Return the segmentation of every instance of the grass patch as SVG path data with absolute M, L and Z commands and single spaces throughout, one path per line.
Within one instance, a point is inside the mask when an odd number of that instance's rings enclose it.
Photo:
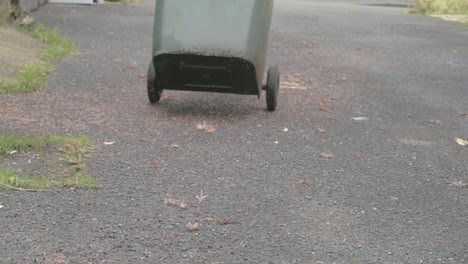
M 6 165 L 17 164 L 14 166 L 20 166 L 22 171 L 27 171 L 26 167 L 31 167 L 32 174 L 39 172 L 40 175 L 29 175 L 25 172 L 24 175 L 18 175 L 11 168 L 7 169 L 0 166 L 0 188 L 7 189 L 37 191 L 58 187 L 73 188 L 71 187 L 100 188 L 99 184 L 87 174 L 84 161 L 94 149 L 89 145 L 90 139 L 85 137 L 44 136 L 42 137 L 31 136 L 19 137 L 4 134 L 0 136 L 0 158 L 0 165 L 10 163 Z
M 96 189 L 100 188 L 100 186 L 97 182 L 97 181 L 91 178 L 90 178 L 88 174 L 84 172 L 81 172 L 76 174 L 74 178 L 69 178 L 65 181 L 63 183 L 63 187 L 71 188 L 76 187 L 85 187 L 89 189 Z
M 17 27 L 17 30 L 39 40 L 46 45 L 46 49 L 37 56 L 45 62 L 39 64 L 25 65 L 19 70 L 17 79 L 14 81 L 0 81 L 0 94 L 11 93 L 28 93 L 36 91 L 44 86 L 48 79 L 48 74 L 54 70 L 54 67 L 49 63 L 58 61 L 67 56 L 77 54 L 78 52 L 75 45 L 61 36 L 57 30 L 53 29 L 48 29 L 42 25 L 34 26 L 21 26 Z
M 71 188 L 78 187 L 84 187 L 90 189 L 97 189 L 101 187 L 94 179 L 90 178 L 87 174 L 83 173 L 79 173 L 74 177 L 67 177 L 69 178 L 46 176 L 24 177 L 20 177 L 15 173 L 11 170 L 0 169 L 0 188 L 11 190 L 36 191 L 44 191 L 48 189 L 59 187 Z
M 50 64 L 46 63 L 37 64 L 25 65 L 19 70 L 17 80 L 13 81 L 0 81 L 0 94 L 10 93 L 28 93 L 36 91 L 44 86 L 48 79 L 48 74 L 54 70 L 54 69 Z
M 90 142 L 89 138 L 83 136 L 74 138 L 70 137 L 60 136 L 45 136 L 41 137 L 33 136 L 18 137 L 16 136 L 5 134 L 0 134 L 0 157 L 3 156 L 3 157 L 17 153 L 23 153 L 29 150 L 55 145 L 67 146 L 70 145 L 81 147 L 86 149 L 80 151 L 90 150 L 89 144 Z
M 71 42 L 63 38 L 56 29 L 48 29 L 42 25 L 34 26 L 19 27 L 19 30 L 37 39 L 48 46 L 45 50 L 39 54 L 39 58 L 40 58 L 46 62 L 53 62 L 58 61 L 67 56 L 77 54 L 77 50 L 75 45 Z
M 0 0 L 0 6 L 2 6 L 2 4 L 7 7 L 3 11 L 3 13 L 0 13 L 0 26 L 4 25 L 10 22 L 11 22 L 14 13 L 16 9 L 14 5 L 13 6 L 9 0 Z
M 458 15 L 468 15 L 468 0 L 415 0 L 415 4 L 412 13 L 427 14 L 437 14 Z
M 6 189 L 29 190 L 44 190 L 53 187 L 57 187 L 60 185 L 53 181 L 52 181 L 47 177 L 40 176 L 34 177 L 20 178 L 11 170 L 0 169 L 0 188 Z

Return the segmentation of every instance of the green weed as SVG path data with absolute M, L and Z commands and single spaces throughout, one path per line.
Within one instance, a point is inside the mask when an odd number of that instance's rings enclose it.
M 77 54 L 77 50 L 75 45 L 71 42 L 62 37 L 56 29 L 48 29 L 41 25 L 34 27 L 20 27 L 19 30 L 37 39 L 48 46 L 45 50 L 38 55 L 43 60 L 47 62 L 51 62 L 58 61 L 67 56 Z
M 14 5 L 13 6 L 9 0 L 0 0 L 0 5 L 1 7 L 3 2 L 7 9 L 3 10 L 3 13 L 0 13 L 0 26 L 4 25 L 10 22 L 14 18 L 14 14 L 16 10 L 16 8 Z
M 14 81 L 5 81 L 7 82 L 0 81 L 0 94 L 5 93 L 29 93 L 37 90 L 44 86 L 48 79 L 48 74 L 54 70 L 54 69 L 50 64 L 46 63 L 42 63 L 38 64 L 33 64 L 24 66 L 19 70 L 17 79 Z
M 67 56 L 77 54 L 78 52 L 74 44 L 61 36 L 57 30 L 53 29 L 48 29 L 41 25 L 36 26 L 32 25 L 27 26 L 21 26 L 17 27 L 17 30 L 37 39 L 46 45 L 46 49 L 37 56 L 45 62 L 37 64 L 26 65 L 21 68 L 18 73 L 17 79 L 13 81 L 0 81 L 0 94 L 11 93 L 29 93 L 37 90 L 44 86 L 48 79 L 48 74 L 54 70 L 54 67 L 49 63 L 58 61 Z
M 101 187 L 96 181 L 89 177 L 87 173 L 84 161 L 87 156 L 94 149 L 89 145 L 90 141 L 88 137 L 84 137 L 46 136 L 41 137 L 33 136 L 18 137 L 11 135 L 0 134 L 0 157 L 8 158 L 34 150 L 39 151 L 47 148 L 52 149 L 54 148 L 61 153 L 59 160 L 65 162 L 66 168 L 60 172 L 53 175 L 43 176 L 21 177 L 15 174 L 12 170 L 0 169 L 0 188 L 8 189 L 34 191 L 48 189 L 56 187 L 65 187 L 69 188 L 73 187 L 96 188 Z M 46 151 L 42 151 L 48 155 L 54 155 Z M 57 165 L 54 163 L 48 162 L 47 165 Z
M 414 10 L 413 11 L 414 13 L 429 14 L 438 14 L 461 15 L 468 15 L 468 0 L 415 0 Z
M 3 156 L 11 155 L 12 152 L 19 153 L 23 153 L 31 149 L 35 149 L 48 146 L 55 145 L 60 145 L 73 144 L 83 146 L 89 145 L 90 141 L 89 138 L 83 136 L 77 137 L 55 136 L 30 136 L 18 137 L 13 135 L 5 134 L 0 134 L 0 157 Z

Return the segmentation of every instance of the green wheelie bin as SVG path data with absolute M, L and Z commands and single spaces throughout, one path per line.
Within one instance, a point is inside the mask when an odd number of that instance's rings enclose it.
M 157 103 L 161 98 L 163 90 L 178 90 L 229 93 L 261 96 L 261 91 L 266 90 L 267 110 L 272 111 L 276 110 L 279 87 L 279 71 L 277 66 L 270 66 L 267 75 L 266 85 L 263 85 L 268 40 L 274 0 L 156 0 L 153 35 L 152 55 L 148 71 L 147 91 L 150 103 Z

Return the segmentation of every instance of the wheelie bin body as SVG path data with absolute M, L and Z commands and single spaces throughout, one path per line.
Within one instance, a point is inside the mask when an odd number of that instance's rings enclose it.
M 166 89 L 244 94 L 261 95 L 262 85 L 265 67 L 268 40 L 274 0 L 156 0 L 155 15 L 153 30 L 152 58 L 148 74 L 148 94 L 151 102 L 159 101 L 162 91 Z

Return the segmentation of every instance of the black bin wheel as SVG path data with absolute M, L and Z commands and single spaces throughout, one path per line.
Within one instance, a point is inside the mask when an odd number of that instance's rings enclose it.
M 276 66 L 270 66 L 268 70 L 267 78 L 266 91 L 266 99 L 267 107 L 268 111 L 275 111 L 275 110 L 277 106 L 277 99 L 279 91 L 280 81 L 280 75 L 279 68 Z
M 159 84 L 159 80 L 157 78 L 153 64 L 153 62 L 151 61 L 148 68 L 147 81 L 147 90 L 148 96 L 150 103 L 155 103 L 160 101 L 162 94 L 163 90 L 160 86 Z

